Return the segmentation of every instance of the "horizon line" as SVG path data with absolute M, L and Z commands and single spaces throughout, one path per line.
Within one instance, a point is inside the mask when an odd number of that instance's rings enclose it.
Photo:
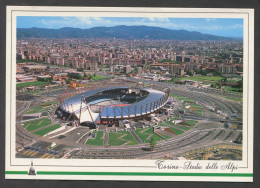
M 114 26 L 99 26 L 87 28 L 72 27 L 68 27 L 52 28 L 36 27 L 18 27 L 15 29 L 31 29 L 35 28 L 40 29 L 48 29 L 57 30 L 65 28 L 70 28 L 77 29 L 86 30 L 94 28 L 98 28 L 102 27 L 109 28 L 121 26 L 130 27 L 136 27 L 134 26 L 140 27 L 144 26 L 145 27 L 151 27 L 165 29 L 173 31 L 184 31 L 193 32 L 209 35 L 221 37 L 223 37 L 237 39 L 243 39 L 243 36 L 235 36 L 237 37 L 231 36 L 215 35 L 208 33 L 203 33 L 199 31 L 190 30 L 182 29 L 173 29 L 161 27 L 155 26 L 139 25 L 130 25 L 132 26 L 126 25 L 118 25 Z

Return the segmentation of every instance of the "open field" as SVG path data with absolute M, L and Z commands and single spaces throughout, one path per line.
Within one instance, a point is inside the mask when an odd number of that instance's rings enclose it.
M 179 100 L 183 101 L 181 107 L 183 110 L 187 109 L 199 115 L 203 115 L 203 109 L 201 105 L 199 104 L 195 104 L 197 103 L 193 100 L 189 98 L 181 96 L 174 94 L 170 94 L 171 97 L 174 97 L 178 99 Z M 190 108 L 185 108 L 188 106 L 190 106 Z
M 51 120 L 47 118 L 42 118 L 42 119 L 26 122 L 24 124 L 24 126 L 28 132 L 29 130 L 30 132 L 35 130 L 46 126 L 51 124 Z
M 41 136 L 42 136 L 50 132 L 59 128 L 60 128 L 60 124 L 56 124 L 50 127 L 48 127 L 44 129 L 38 131 L 33 134 L 35 134 Z
M 42 106 L 46 106 L 54 104 L 58 104 L 60 102 L 56 101 L 48 101 L 50 102 L 46 102 L 39 105 Z
M 95 80 L 102 80 L 107 78 L 105 76 L 95 75 L 97 76 L 92 76 L 92 79 Z
M 182 100 L 187 102 L 191 102 L 195 103 L 195 101 L 186 97 L 175 94 L 170 94 L 170 97 L 173 97 L 179 99 L 177 100 Z
M 177 133 L 173 130 L 174 128 L 175 127 L 182 129 L 184 131 L 186 131 L 190 129 L 190 127 L 186 127 L 178 125 L 179 124 L 175 125 L 170 121 L 165 121 L 164 124 L 158 124 L 161 126 L 166 126 L 170 128 L 173 128 L 172 130 L 178 135 L 178 133 Z M 176 128 L 177 132 L 179 131 L 180 134 L 185 133 L 180 131 L 182 130 L 177 130 Z
M 124 145 L 122 144 L 127 145 L 133 145 L 138 144 L 137 142 L 131 134 L 130 132 L 126 131 L 121 131 L 117 132 L 110 132 L 109 135 L 109 140 L 108 142 L 110 146 L 115 146 Z
M 92 132 L 96 134 L 95 138 L 91 139 L 88 139 L 86 143 L 86 144 L 91 145 L 103 146 L 104 145 L 104 141 L 102 137 L 103 137 L 103 131 L 97 131 L 99 132 L 96 131 Z
M 38 106 L 36 106 L 32 108 L 28 111 L 25 113 L 28 114 L 39 113 L 47 111 L 52 107 L 48 106 L 44 107 Z
M 199 121 L 193 120 L 187 120 L 186 123 L 187 123 L 191 126 L 195 126 L 198 122 Z
M 156 140 L 159 141 L 164 139 L 158 136 L 158 135 L 153 132 L 153 127 L 148 127 L 150 128 L 142 129 L 137 129 L 135 132 L 142 141 L 144 143 L 149 143 L 152 137 Z
M 224 77 L 218 76 L 189 76 L 191 77 L 187 77 L 175 78 L 174 81 L 177 82 L 181 80 L 190 80 L 202 82 L 205 84 L 209 84 L 216 83 L 222 80 L 223 78 L 224 80 Z
M 228 92 L 236 93 L 237 94 L 242 94 L 243 90 L 243 88 L 235 88 L 227 86 L 224 86 L 223 89 L 224 90 Z
M 18 83 L 16 84 L 16 88 L 26 87 L 33 86 L 45 85 L 49 85 L 49 83 L 47 82 L 39 81 L 36 81 L 32 82 Z
M 182 131 L 173 127 L 170 127 L 170 129 L 171 129 L 178 135 L 183 134 L 185 132 L 183 131 Z

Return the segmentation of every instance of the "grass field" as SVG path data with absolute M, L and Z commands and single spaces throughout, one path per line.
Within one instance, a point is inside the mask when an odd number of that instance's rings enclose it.
M 193 105 L 188 105 L 186 106 L 190 106 L 190 108 L 186 108 L 189 110 L 193 112 L 194 113 L 198 114 L 199 115 L 203 115 L 203 107 L 202 109 L 200 105 L 197 106 Z
M 185 132 L 172 127 L 169 128 L 171 129 L 178 135 L 183 134 Z
M 170 94 L 171 97 L 178 97 L 176 98 L 181 97 L 182 97 L 182 96 L 175 94 Z
M 177 127 L 186 131 L 190 129 L 189 127 L 185 127 L 177 125 L 175 125 L 170 121 L 164 121 L 165 124 L 160 125 L 162 126 L 167 125 L 165 126 L 169 125 L 167 126 L 172 126 L 174 127 L 172 128 Z
M 133 145 L 138 144 L 134 137 L 132 136 L 130 132 L 126 131 L 119 131 L 117 132 L 110 132 L 109 135 L 109 140 L 108 142 L 110 146 L 117 146 L 125 144 L 128 145 Z
M 42 106 L 46 106 L 54 104 L 58 104 L 60 102 L 56 101 L 48 101 L 50 102 L 46 102 L 39 105 Z
M 151 127 L 144 129 L 137 129 L 135 132 L 142 141 L 144 143 L 149 143 L 152 136 L 153 136 L 154 139 L 158 141 L 163 140 L 163 138 L 162 138 L 153 132 L 153 128 Z
M 34 120 L 25 122 L 23 123 L 24 125 L 23 126 L 24 128 L 28 126 L 29 125 L 35 125 L 42 121 L 44 119 L 37 119 L 39 120 Z
M 61 127 L 60 124 L 56 124 L 50 127 L 48 127 L 44 129 L 38 131 L 33 134 L 35 134 L 41 136 L 42 136 L 48 133 Z
M 105 76 L 95 75 L 97 76 L 92 76 L 92 79 L 95 80 L 102 80 L 107 78 Z
M 202 82 L 205 84 L 209 84 L 216 83 L 222 80 L 223 78 L 224 80 L 224 77 L 218 76 L 192 76 L 188 77 L 183 77 L 174 79 L 175 82 L 177 82 L 181 80 L 190 80 Z
M 102 139 L 103 135 L 103 131 L 97 131 L 99 132 L 94 131 L 93 133 L 97 134 L 96 135 L 94 139 L 88 139 L 86 143 L 86 144 L 91 145 L 103 146 L 104 144 L 104 140 Z
M 45 85 L 49 85 L 49 83 L 47 82 L 39 81 L 35 81 L 33 82 L 19 83 L 16 84 L 17 89 L 18 88 L 25 87 L 34 86 Z
M 186 123 L 187 123 L 191 126 L 195 126 L 198 122 L 199 121 L 193 120 L 187 120 Z
M 170 121 L 164 121 L 164 124 L 161 125 L 161 124 L 158 125 L 164 126 L 162 125 L 170 126 L 168 125 L 173 126 L 175 125 Z
M 43 118 L 39 120 L 37 120 L 26 122 L 24 124 L 24 128 L 25 126 L 26 130 L 30 131 L 30 132 L 35 130 L 46 126 L 51 124 L 51 120 L 47 118 Z
M 177 127 L 186 131 L 190 129 L 189 127 L 177 126 Z
M 182 109 L 187 109 L 186 106 L 190 106 L 192 108 L 188 109 L 189 110 L 199 115 L 203 115 L 203 109 L 201 105 L 199 104 L 195 104 L 197 103 L 193 100 L 186 97 L 181 96 L 174 94 L 170 94 L 171 97 L 174 97 L 178 99 L 179 100 L 184 101 L 181 106 Z
M 32 108 L 28 111 L 25 113 L 28 114 L 39 113 L 47 111 L 52 107 L 48 106 L 44 107 L 40 106 L 36 106 Z
M 166 135 L 159 132 L 156 133 L 162 136 L 166 139 L 173 138 L 170 136 Z

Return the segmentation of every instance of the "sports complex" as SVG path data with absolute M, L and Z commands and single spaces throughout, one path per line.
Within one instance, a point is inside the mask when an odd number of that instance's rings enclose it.
M 92 81 L 79 84 L 78 88 L 70 85 L 60 86 L 48 89 L 43 88 L 35 93 L 18 93 L 17 100 L 16 149 L 18 158 L 69 158 L 128 159 L 132 158 L 143 159 L 151 158 L 158 159 L 166 157 L 173 159 L 180 157 L 191 159 L 232 159 L 241 160 L 242 124 L 242 104 L 238 102 L 229 100 L 188 86 L 174 85 L 165 83 L 127 79 L 106 79 L 96 82 Z M 152 140 L 156 142 L 152 152 Z M 220 150 L 223 154 L 219 154 Z
M 109 86 L 106 82 L 102 82 L 95 87 L 81 88 L 77 90 L 75 95 L 72 94 L 76 92 L 70 91 L 65 92 L 63 96 L 60 96 L 60 104 L 56 112 L 56 115 L 61 118 L 77 122 L 76 125 L 91 125 L 95 127 L 96 124 L 107 124 L 110 122 L 115 122 L 119 120 L 131 119 L 136 118 L 142 118 L 162 108 L 167 102 L 170 93 L 170 89 L 166 87 L 151 87 L 151 85 L 147 85 L 145 88 L 143 84 L 124 82 L 111 82 Z

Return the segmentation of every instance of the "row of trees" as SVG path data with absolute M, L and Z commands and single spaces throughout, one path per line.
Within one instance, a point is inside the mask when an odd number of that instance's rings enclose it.
M 211 73 L 215 76 L 222 76 L 222 75 L 219 71 L 215 71 L 207 70 L 196 69 L 195 72 L 196 74 L 200 74 L 205 76 L 210 73 Z M 187 73 L 188 75 L 188 70 Z M 190 71 L 189 72 L 190 74 Z
M 79 75 L 81 74 L 73 73 L 69 73 L 68 76 L 69 78 L 76 79 L 80 79 L 81 80 L 85 78 L 88 79 L 93 79 L 93 77 L 96 77 L 96 73 L 92 74 L 94 75 L 84 73 L 84 76 Z
M 157 63 L 171 62 L 169 63 L 182 63 L 175 60 L 165 59 L 162 60 Z
M 41 78 L 41 77 L 36 80 L 40 81 L 47 82 L 51 83 L 53 79 L 51 78 L 53 77 L 47 78 Z

